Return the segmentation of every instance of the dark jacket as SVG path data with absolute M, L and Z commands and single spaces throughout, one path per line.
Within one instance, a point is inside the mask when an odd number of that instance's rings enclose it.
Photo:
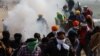
M 68 56 L 68 50 L 67 50 L 63 48 L 60 50 L 57 49 L 57 44 L 58 44 L 56 39 L 57 38 L 53 39 L 48 43 L 47 48 L 45 54 L 46 52 L 47 56 Z M 68 43 L 68 39 L 66 39 L 65 43 L 71 45 Z
M 85 22 L 85 18 L 81 13 L 80 15 L 76 15 L 76 20 L 77 20 L 81 22 Z
M 74 0 L 70 0 L 68 1 L 67 1 L 70 12 L 74 6 L 75 3 Z
M 68 20 L 74 21 L 76 17 L 75 18 L 74 12 L 70 12 L 70 17 L 69 15 Z

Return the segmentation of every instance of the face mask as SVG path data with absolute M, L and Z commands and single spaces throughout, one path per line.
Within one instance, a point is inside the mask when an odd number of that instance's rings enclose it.
M 58 39 L 57 40 L 58 44 L 63 44 L 65 41 L 65 39 L 62 40 Z

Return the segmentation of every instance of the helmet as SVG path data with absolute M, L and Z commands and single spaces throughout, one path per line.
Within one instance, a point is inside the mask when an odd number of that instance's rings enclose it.
M 51 27 L 52 31 L 57 31 L 59 28 L 59 26 L 57 25 L 55 25 Z
M 79 21 L 76 20 L 73 22 L 73 26 L 78 26 L 79 25 Z
M 79 14 L 78 15 L 81 13 L 79 12 L 81 11 L 77 10 L 76 9 L 75 14 Z

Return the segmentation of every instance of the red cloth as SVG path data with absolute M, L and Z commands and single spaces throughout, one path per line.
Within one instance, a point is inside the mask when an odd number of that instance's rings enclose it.
M 80 44 L 84 46 L 85 44 L 86 46 L 86 37 L 85 39 L 87 32 L 87 30 L 80 29 L 82 30 L 79 31 L 79 35 L 80 39 L 79 37 Z

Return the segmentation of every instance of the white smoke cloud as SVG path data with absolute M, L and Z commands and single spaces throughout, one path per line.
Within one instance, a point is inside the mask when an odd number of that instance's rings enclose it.
M 54 18 L 56 17 L 56 13 L 57 11 L 61 12 L 63 10 L 61 9 L 65 3 L 65 0 L 21 0 L 19 4 L 15 6 L 16 7 L 12 9 L 14 10 L 9 11 L 8 16 L 5 20 L 4 22 L 7 26 L 9 31 L 10 31 L 11 35 L 13 35 L 15 33 L 22 33 L 23 35 L 23 41 L 24 41 L 28 38 L 33 37 L 33 34 L 36 32 L 42 33 L 38 30 L 41 28 L 38 27 L 39 25 L 36 21 L 38 17 L 38 14 L 42 14 L 45 19 L 48 23 L 49 27 L 48 31 L 45 31 L 44 35 L 46 33 L 47 34 L 49 30 L 50 33 L 50 27 L 55 24 Z M 41 27 L 42 29 L 42 26 Z

